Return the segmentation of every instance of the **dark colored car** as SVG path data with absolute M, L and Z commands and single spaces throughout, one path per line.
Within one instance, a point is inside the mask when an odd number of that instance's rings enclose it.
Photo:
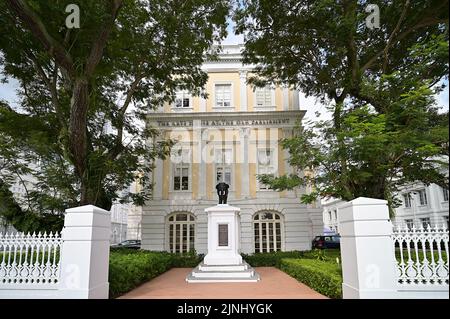
M 321 236 L 316 236 L 313 241 L 312 243 L 312 247 L 316 249 L 327 249 L 340 248 L 340 236 L 338 235 L 325 235 Z
M 123 248 L 136 249 L 140 249 L 141 247 L 141 241 L 139 240 L 126 240 L 116 244 L 110 246 L 113 248 Z

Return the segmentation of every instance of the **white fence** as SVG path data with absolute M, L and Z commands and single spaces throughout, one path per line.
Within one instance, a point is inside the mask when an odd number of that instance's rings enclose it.
M 435 285 L 439 286 L 444 285 L 449 285 L 449 256 L 448 252 L 449 232 L 445 225 L 425 228 L 421 225 L 418 229 L 414 225 L 411 229 L 398 227 L 394 229 L 392 238 L 395 250 L 397 270 L 397 280 L 400 285 L 408 286 Z
M 58 284 L 60 267 L 59 258 L 59 254 L 62 242 L 59 234 L 47 233 L 30 234 L 17 233 L 13 234 L 0 235 L 0 287 L 23 285 L 38 287 L 52 286 Z
M 0 235 L 0 298 L 60 298 L 108 298 L 109 241 L 110 231 L 110 213 L 94 206 L 89 205 L 66 210 L 63 230 L 61 234 L 50 233 L 26 234 L 20 233 Z
M 449 256 L 448 252 L 449 232 L 445 225 L 414 228 L 394 228 L 389 219 L 387 202 L 383 200 L 364 198 L 358 198 L 342 205 L 338 209 L 339 226 L 341 237 L 341 250 L 343 277 L 343 297 L 352 299 L 365 298 L 449 298 Z

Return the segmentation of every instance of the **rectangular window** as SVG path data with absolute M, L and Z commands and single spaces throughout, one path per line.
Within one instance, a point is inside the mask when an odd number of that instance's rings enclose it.
M 216 149 L 215 152 L 216 177 L 216 183 L 223 182 L 231 186 L 232 164 L 232 149 Z
M 218 107 L 230 107 L 231 105 L 231 84 L 216 84 L 215 87 L 215 106 Z
M 411 206 L 411 197 L 409 193 L 403 195 L 404 200 L 404 204 L 406 208 L 410 208 Z
M 449 227 L 449 216 L 445 216 L 443 217 L 444 221 L 445 226 L 446 225 L 448 231 Z
M 181 163 L 182 164 L 177 164 L 174 169 L 174 189 L 175 191 L 184 190 L 188 190 L 189 188 L 189 166 L 190 165 Z
M 420 221 L 422 225 L 424 228 L 428 228 L 430 225 L 430 218 L 428 217 L 424 218 L 420 218 Z
M 449 189 L 444 187 L 442 189 L 443 193 L 443 197 L 444 201 L 448 201 L 449 199 Z
M 267 174 L 275 175 L 275 168 L 274 150 L 268 148 L 263 148 L 265 149 L 259 149 L 257 154 L 258 160 L 258 175 Z M 259 188 L 260 190 L 264 190 L 271 189 L 269 185 L 264 185 L 266 184 L 259 183 Z
M 405 223 L 408 229 L 412 229 L 413 225 L 413 220 L 411 219 L 405 219 Z
M 191 107 L 191 105 L 190 101 L 191 101 L 189 92 L 188 92 L 184 90 L 181 90 L 176 92 L 175 105 L 176 108 L 187 108 Z
M 419 195 L 420 206 L 421 205 L 426 205 L 428 204 L 427 197 L 425 189 L 418 191 Z
M 221 247 L 227 247 L 228 245 L 228 224 L 219 224 L 218 227 L 218 245 Z
M 272 89 L 269 87 L 271 86 L 267 86 L 263 88 L 257 88 L 255 89 L 256 101 L 256 106 L 259 107 L 266 107 L 273 106 L 272 97 Z

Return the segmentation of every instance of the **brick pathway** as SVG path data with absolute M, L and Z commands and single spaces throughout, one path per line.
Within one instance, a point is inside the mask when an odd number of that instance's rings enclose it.
M 185 279 L 191 268 L 174 268 L 118 298 L 129 299 L 232 299 L 324 299 L 325 297 L 276 268 L 272 267 L 257 267 L 256 270 L 261 276 L 261 280 L 256 283 L 192 283 L 188 284 Z

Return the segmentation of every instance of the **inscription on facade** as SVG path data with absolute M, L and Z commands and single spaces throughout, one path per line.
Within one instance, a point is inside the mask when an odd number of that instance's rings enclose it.
M 289 124 L 290 120 L 289 117 L 285 119 L 273 119 L 261 120 L 257 119 L 253 120 L 201 120 L 201 127 L 209 127 L 232 126 L 265 126 L 285 124 Z M 160 127 L 186 127 L 194 125 L 192 120 L 184 120 L 182 121 L 157 121 L 157 125 Z

